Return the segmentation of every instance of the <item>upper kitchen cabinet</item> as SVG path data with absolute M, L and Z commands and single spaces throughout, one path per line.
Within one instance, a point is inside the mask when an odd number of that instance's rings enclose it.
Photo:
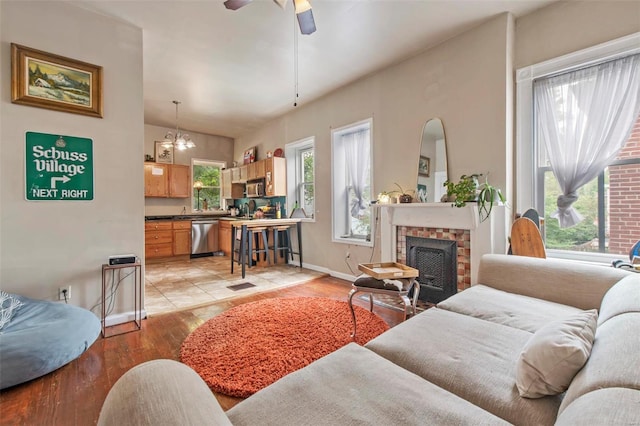
M 272 157 L 265 160 L 265 194 L 267 197 L 278 196 L 287 196 L 286 179 L 286 159 L 281 157 Z
M 235 169 L 226 169 L 221 171 L 221 177 L 222 183 L 221 198 L 226 199 L 231 199 L 242 198 L 244 195 L 244 184 L 232 183 L 232 174 Z
M 262 160 L 247 164 L 247 180 L 251 180 L 264 179 L 266 176 L 266 166 L 268 160 Z
M 191 195 L 190 191 L 191 187 L 190 182 L 190 167 L 188 166 L 171 164 L 145 163 L 144 167 L 145 189 L 145 197 L 183 198 L 187 198 Z

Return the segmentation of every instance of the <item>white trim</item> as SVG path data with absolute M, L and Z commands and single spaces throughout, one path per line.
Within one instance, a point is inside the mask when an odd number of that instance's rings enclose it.
M 221 171 L 226 168 L 227 164 L 226 161 L 195 158 L 191 158 L 190 163 L 190 180 L 191 178 L 190 186 L 191 190 L 189 200 L 190 198 L 190 211 L 194 212 L 193 206 L 194 202 L 193 198 L 193 175 L 194 177 L 193 168 L 197 162 L 217 165 Z M 226 210 L 226 200 L 220 196 L 220 210 Z M 220 191 L 222 196 L 222 182 L 220 182 Z M 220 179 L 222 178 L 220 175 Z
M 517 184 L 516 211 L 523 211 L 535 205 L 536 182 L 534 178 L 534 172 L 537 160 L 533 144 L 533 80 L 539 78 L 600 62 L 608 61 L 620 57 L 640 52 L 640 33 L 633 34 L 536 64 L 521 68 L 516 71 L 517 94 L 516 113 L 516 161 L 517 167 L 516 180 Z
M 354 132 L 368 128 L 370 136 L 370 170 L 371 196 L 373 199 L 373 184 L 374 178 L 373 174 L 374 156 L 374 138 L 373 117 L 365 119 L 336 128 L 331 130 L 331 224 L 332 222 L 331 231 L 332 242 L 346 244 L 350 244 L 368 247 L 373 247 L 375 236 L 374 234 L 373 219 L 371 224 L 371 236 L 370 241 L 360 239 L 344 238 L 336 237 L 336 218 L 335 185 L 336 163 L 334 149 L 336 136 L 341 136 L 348 133 Z M 373 218 L 373 210 L 371 210 L 371 217 Z
M 316 166 L 315 143 L 315 136 L 310 136 L 285 144 L 285 153 L 287 174 L 287 197 L 291 206 L 297 198 L 297 190 L 298 184 L 297 179 L 299 175 L 298 164 L 299 154 L 297 153 L 301 150 L 310 148 L 314 150 L 313 163 L 314 179 L 314 189 L 316 184 Z M 316 212 L 313 212 L 313 217 L 302 219 L 305 222 L 315 222 Z M 315 188 L 314 190 L 314 209 L 316 210 Z
M 517 171 L 516 175 L 517 193 L 515 209 L 522 212 L 529 208 L 536 206 L 537 180 L 534 175 L 537 165 L 537 154 L 534 149 L 533 138 L 533 83 L 535 79 L 610 60 L 640 52 L 640 32 L 633 34 L 532 65 L 516 70 L 517 97 L 516 102 L 516 157 Z M 609 263 L 618 257 L 602 253 L 589 253 L 547 249 L 548 257 L 559 258 L 597 263 Z

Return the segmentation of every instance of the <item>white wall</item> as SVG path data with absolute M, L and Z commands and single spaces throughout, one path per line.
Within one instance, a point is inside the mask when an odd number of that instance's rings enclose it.
M 234 153 L 234 140 L 228 137 L 205 134 L 194 132 L 188 130 L 180 129 L 183 133 L 188 133 L 196 145 L 195 148 L 182 151 L 174 151 L 174 164 L 191 165 L 191 159 L 212 160 L 226 162 L 227 167 L 231 167 Z M 190 209 L 190 199 L 162 198 L 145 198 L 145 215 L 169 215 L 180 214 L 184 206 Z M 162 141 L 167 131 L 171 130 L 175 134 L 175 129 L 151 125 L 144 125 L 144 154 L 154 156 L 155 141 Z
M 57 287 L 72 286 L 70 303 L 89 308 L 99 302 L 101 291 L 101 267 L 109 255 L 131 253 L 143 257 L 144 244 L 143 158 L 143 138 L 142 31 L 129 25 L 76 7 L 64 2 L 33 2 L 1 1 L 0 5 L 1 23 L 0 155 L 0 285 L 2 289 L 35 298 L 57 300 Z M 21 105 L 11 103 L 10 42 L 103 66 L 104 119 L 96 118 Z M 25 201 L 25 135 L 27 131 L 84 137 L 93 139 L 94 171 L 94 201 Z M 121 293 L 115 313 L 130 311 L 131 297 Z
M 330 130 L 369 117 L 373 117 L 374 167 L 374 193 L 395 190 L 395 181 L 404 188 L 415 188 L 417 180 L 417 165 L 423 126 L 429 118 L 438 117 L 443 121 L 448 147 L 450 177 L 457 179 L 461 174 L 490 173 L 492 183 L 503 189 L 510 180 L 506 166 L 510 161 L 511 136 L 505 131 L 511 119 L 511 102 L 508 96 L 511 67 L 508 57 L 509 40 L 513 37 L 513 20 L 511 15 L 503 14 L 468 32 L 439 45 L 413 58 L 361 79 L 314 102 L 301 106 L 296 110 L 269 123 L 257 131 L 236 140 L 235 157 L 248 147 L 256 145 L 261 153 L 305 137 L 316 136 L 316 222 L 303 224 L 305 262 L 342 273 L 350 273 L 344 262 L 345 252 L 350 251 L 354 270 L 357 263 L 368 262 L 372 255 L 371 249 L 331 242 L 331 151 Z M 379 247 L 374 250 L 374 258 L 379 257 Z

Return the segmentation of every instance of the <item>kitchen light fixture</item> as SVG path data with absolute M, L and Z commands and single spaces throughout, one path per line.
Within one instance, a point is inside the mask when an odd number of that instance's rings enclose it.
M 194 142 L 190 138 L 189 134 L 183 134 L 179 131 L 178 122 L 178 105 L 182 102 L 174 100 L 173 102 L 176 106 L 176 131 L 175 136 L 171 131 L 167 132 L 162 143 L 162 147 L 168 148 L 173 147 L 178 150 L 184 150 L 190 148 L 194 148 L 195 146 Z

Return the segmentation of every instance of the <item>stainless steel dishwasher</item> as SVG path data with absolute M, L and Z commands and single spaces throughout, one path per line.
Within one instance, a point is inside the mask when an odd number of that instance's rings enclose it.
M 211 256 L 215 252 L 219 251 L 218 234 L 218 220 L 202 219 L 204 220 L 192 220 L 192 244 L 191 257 Z

